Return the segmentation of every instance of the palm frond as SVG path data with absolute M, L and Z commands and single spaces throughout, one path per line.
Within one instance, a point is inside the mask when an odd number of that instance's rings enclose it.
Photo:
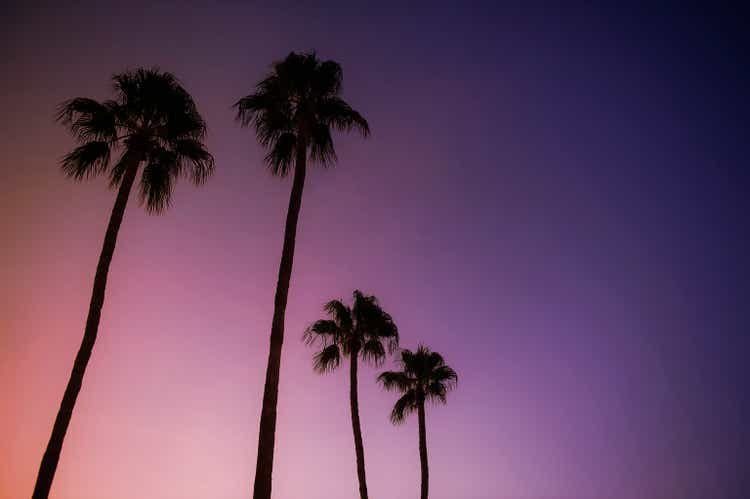
M 297 138 L 295 134 L 287 132 L 280 135 L 273 143 L 265 157 L 265 161 L 272 173 L 282 177 L 286 176 L 291 169 L 295 159 Z
M 426 354 L 427 358 L 427 362 L 426 363 L 430 370 L 431 371 L 441 366 L 445 366 L 445 362 L 443 358 L 439 353 L 431 351 L 425 347 L 420 346 L 419 352 Z
M 316 72 L 319 62 L 315 52 L 301 53 L 290 52 L 284 60 L 274 63 L 273 67 L 274 77 L 267 78 L 264 84 L 264 88 L 270 89 L 275 88 L 280 93 L 295 96 L 303 96 L 306 94 L 312 94 L 312 83 L 316 76 Z
M 56 119 L 68 127 L 76 138 L 84 143 L 63 158 L 60 165 L 66 174 L 77 179 L 103 173 L 109 168 L 111 150 L 119 148 L 124 152 L 109 172 L 110 184 L 113 188 L 121 183 L 130 154 L 137 154 L 146 165 L 141 178 L 140 197 L 150 213 L 160 212 L 170 204 L 174 180 L 182 172 L 195 184 L 201 184 L 214 172 L 214 159 L 202 143 L 207 128 L 192 98 L 173 74 L 155 69 L 140 68 L 114 75 L 112 79 L 115 95 L 113 99 L 102 102 L 87 98 L 76 98 L 63 102 L 57 112 Z
M 310 156 L 313 161 L 324 167 L 330 166 L 336 162 L 337 158 L 330 129 L 329 127 L 323 124 L 318 124 L 313 127 L 310 138 Z
M 303 334 L 303 339 L 308 345 L 320 340 L 325 346 L 330 342 L 335 342 L 340 333 L 336 322 L 332 320 L 318 320 L 308 327 Z
M 117 98 L 131 115 L 137 116 L 148 126 L 160 125 L 165 116 L 174 113 L 181 104 L 186 104 L 185 99 L 187 93 L 183 90 L 175 76 L 171 73 L 162 71 L 157 68 L 137 68 L 137 69 L 113 75 L 112 79 Z M 178 111 L 182 113 L 190 114 L 189 106 Z M 187 100 L 193 100 L 187 95 Z
M 343 72 L 341 66 L 335 61 L 328 60 L 316 64 L 315 72 L 311 82 L 312 89 L 315 94 L 323 96 L 328 95 L 338 95 L 342 90 Z M 316 55 L 312 53 L 312 59 Z
M 399 371 L 385 371 L 378 376 L 377 381 L 382 384 L 383 388 L 388 391 L 394 391 L 405 392 L 413 388 L 416 383 L 416 379 L 409 377 L 406 373 Z
M 313 162 L 328 166 L 336 162 L 336 153 L 330 128 L 342 131 L 359 130 L 365 137 L 369 132 L 369 127 L 365 119 L 339 96 L 342 86 L 342 71 L 340 65 L 333 61 L 320 61 L 315 53 L 291 53 L 282 60 L 274 63 L 269 74 L 257 83 L 253 92 L 235 102 L 236 118 L 242 127 L 254 127 L 257 140 L 268 151 L 265 159 L 274 174 L 285 176 L 291 168 L 298 149 L 303 148 Z
M 381 335 L 381 337 L 385 337 L 387 346 L 388 354 L 392 354 L 398 350 L 399 344 L 399 337 L 398 330 L 394 325 L 393 334 L 389 336 L 385 336 Z
M 415 411 L 418 406 L 416 390 L 409 390 L 397 400 L 392 410 L 390 417 L 391 422 L 395 425 L 403 423 L 407 415 Z
M 434 382 L 426 386 L 424 391 L 426 400 L 433 402 L 438 402 L 443 404 L 447 403 L 447 390 L 446 386 L 440 383 Z
M 378 380 L 386 390 L 398 391 L 411 395 L 414 399 L 399 399 L 396 404 L 391 415 L 391 419 L 394 424 L 400 423 L 410 407 L 408 403 L 412 400 L 415 405 L 419 401 L 427 400 L 434 402 L 447 403 L 447 392 L 455 388 L 457 381 L 457 375 L 455 371 L 445 364 L 442 356 L 420 344 L 415 353 L 407 349 L 401 350 L 401 357 L 398 362 L 402 369 L 401 371 L 386 371 L 379 376 Z
M 119 186 L 127 166 L 127 162 L 128 152 L 126 151 L 111 168 L 109 174 L 110 181 L 109 182 L 109 187 L 113 189 Z
M 258 111 L 265 108 L 267 104 L 265 102 L 266 96 L 262 94 L 252 94 L 241 98 L 232 105 L 236 110 L 236 119 L 242 127 L 251 127 L 255 122 Z
M 404 371 L 417 378 L 423 380 L 428 380 L 433 369 L 438 366 L 443 364 L 444 362 L 441 356 L 435 352 L 430 351 L 428 348 L 420 344 L 416 351 L 402 350 L 399 362 L 403 367 Z
M 404 372 L 410 376 L 415 377 L 419 377 L 418 363 L 417 358 L 415 353 L 407 349 L 403 349 L 400 351 L 400 355 L 396 362 L 402 367 Z
M 173 108 L 168 108 L 162 111 L 158 119 L 162 125 L 155 128 L 159 137 L 165 143 L 174 147 L 175 142 L 185 139 L 191 139 L 200 142 L 204 140 L 207 132 L 207 126 L 201 115 L 198 112 L 194 102 L 187 96 L 182 104 L 173 104 Z M 180 93 L 185 92 L 181 88 Z
M 201 140 L 205 137 L 206 125 L 189 93 L 183 88 L 179 81 L 172 73 L 161 71 L 157 68 L 148 69 L 140 68 L 135 70 L 117 74 L 112 77 L 117 101 L 122 112 L 118 114 L 122 126 L 133 128 L 142 127 L 152 132 L 165 146 L 181 139 L 190 139 Z
M 98 141 L 112 143 L 116 138 L 117 134 L 115 104 L 110 101 L 104 103 L 88 98 L 79 97 L 65 101 L 58 108 L 56 115 L 56 120 L 69 128 L 71 132 L 79 142 Z
M 156 153 L 151 155 L 149 162 L 143 170 L 141 180 L 140 197 L 141 201 L 146 207 L 147 211 L 151 214 L 161 213 L 170 206 L 172 196 L 174 180 L 180 170 L 180 164 L 177 157 L 173 152 L 162 149 Z
M 381 341 L 376 338 L 371 338 L 362 345 L 361 352 L 361 356 L 364 361 L 374 364 L 376 367 L 382 365 L 386 355 L 385 349 Z
M 292 109 L 287 97 L 274 89 L 266 89 L 242 98 L 233 106 L 237 109 L 236 118 L 243 127 L 255 127 L 256 136 L 260 144 L 265 147 L 269 147 L 283 135 L 294 131 L 294 125 L 292 119 Z
M 351 106 L 338 96 L 334 96 L 325 99 L 318 105 L 318 115 L 321 123 L 339 130 L 348 132 L 354 130 L 358 131 L 363 137 L 367 137 L 370 133 L 369 125 L 365 118 L 358 112 L 354 110 Z
M 109 142 L 103 141 L 92 141 L 83 144 L 77 147 L 72 151 L 63 157 L 60 163 L 63 171 L 67 176 L 76 180 L 80 180 L 98 175 L 106 171 L 109 164 L 111 151 Z
M 185 164 L 190 165 L 187 169 L 187 177 L 196 185 L 201 185 L 213 174 L 215 167 L 213 156 L 207 151 L 205 147 L 199 140 L 191 138 L 182 138 L 174 141 L 172 145 L 172 150 L 176 155 L 176 159 L 181 172 Z
M 434 382 L 439 383 L 445 386 L 449 390 L 453 389 L 456 385 L 458 381 L 458 377 L 456 372 L 450 367 L 446 365 L 442 365 L 435 368 L 431 373 L 430 379 Z
M 319 373 L 324 373 L 332 371 L 338 367 L 340 363 L 341 355 L 338 345 L 334 344 L 331 344 L 322 349 L 322 350 L 313 356 L 313 366 L 315 371 Z
M 389 353 L 393 353 L 398 348 L 399 338 L 398 328 L 390 315 L 384 311 L 377 304 L 366 314 L 364 323 L 367 328 L 366 334 L 370 337 L 386 341 Z
M 332 300 L 324 305 L 324 309 L 334 320 L 342 331 L 349 332 L 353 329 L 352 313 L 348 306 L 339 300 Z

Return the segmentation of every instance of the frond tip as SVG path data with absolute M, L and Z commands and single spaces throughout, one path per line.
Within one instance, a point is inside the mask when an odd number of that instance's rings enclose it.
M 173 187 L 173 180 L 177 173 L 178 168 L 175 164 L 177 160 L 176 156 L 168 151 L 163 151 L 161 155 L 153 157 L 150 163 L 144 168 L 141 179 L 140 199 L 143 204 L 145 204 L 147 211 L 152 214 L 162 212 L 170 206 Z
M 67 127 L 79 142 L 96 141 L 112 142 L 116 140 L 117 132 L 117 114 L 121 111 L 115 101 L 108 101 L 104 103 L 88 98 L 78 97 L 64 102 L 59 106 L 54 119 Z
M 366 341 L 362 347 L 361 354 L 363 360 L 372 363 L 376 366 L 380 366 L 384 360 L 386 355 L 386 350 L 379 338 L 373 338 Z
M 110 159 L 110 144 L 104 141 L 92 141 L 83 144 L 77 147 L 62 158 L 60 165 L 65 175 L 76 180 L 80 180 L 98 175 L 106 171 L 109 165 Z
M 318 320 L 306 329 L 303 335 L 303 339 L 308 346 L 318 340 L 325 345 L 331 342 L 335 342 L 336 337 L 339 335 L 339 329 L 335 321 L 331 320 Z
M 384 389 L 388 391 L 393 391 L 406 392 L 412 388 L 416 383 L 416 379 L 409 377 L 405 372 L 391 371 L 387 371 L 380 374 L 377 379 L 379 383 L 381 383 Z
M 187 164 L 188 166 L 186 174 L 187 178 L 195 185 L 200 186 L 214 173 L 215 165 L 213 156 L 208 152 L 203 144 L 198 140 L 194 138 L 179 138 L 174 141 L 172 148 L 178 162 L 177 169 L 183 172 L 183 167 Z
M 418 406 L 418 398 L 415 390 L 408 390 L 403 396 L 398 399 L 393 408 L 390 417 L 391 422 L 396 425 L 403 423 L 407 415 L 417 410 Z
M 338 345 L 332 344 L 324 348 L 313 357 L 313 366 L 315 371 L 319 373 L 326 373 L 334 370 L 340 365 L 341 355 Z

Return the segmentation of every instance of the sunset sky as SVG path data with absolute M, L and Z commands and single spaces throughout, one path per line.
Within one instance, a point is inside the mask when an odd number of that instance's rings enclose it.
M 216 175 L 202 188 L 178 184 L 172 208 L 163 216 L 150 216 L 131 198 L 113 260 L 99 336 L 66 439 L 51 496 L 56 499 L 236 499 L 250 497 L 275 284 L 291 181 L 270 176 L 252 132 L 238 127 L 231 106 L 289 52 L 311 50 L 344 66 L 344 97 L 369 120 L 372 137 L 338 136 L 338 166 L 308 171 L 286 320 L 274 477 L 274 499 L 351 499 L 357 489 L 346 371 L 317 376 L 301 334 L 329 298 L 349 298 L 355 287 L 376 296 L 397 321 L 405 348 L 425 342 L 459 372 L 459 384 L 445 406 L 429 407 L 426 420 L 433 499 L 738 499 L 750 497 L 748 353 L 750 349 L 750 170 L 750 89 L 748 15 L 740 10 L 519 8 L 477 3 L 348 2 L 313 8 L 314 2 L 142 2 L 30 2 L 0 6 L 0 229 L 0 499 L 28 498 L 83 331 L 95 267 L 114 197 L 103 178 L 76 184 L 64 178 L 56 163 L 74 142 L 52 117 L 59 102 L 75 96 L 109 98 L 110 76 L 127 68 L 156 66 L 176 73 L 209 124 L 207 144 L 216 159 Z M 416 418 L 396 428 L 387 419 L 395 397 L 375 385 L 376 368 L 360 370 L 360 405 L 370 497 L 377 499 L 414 499 L 420 489 Z

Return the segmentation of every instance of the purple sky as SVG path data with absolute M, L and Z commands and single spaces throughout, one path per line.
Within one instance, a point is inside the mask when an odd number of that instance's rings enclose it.
M 319 377 L 311 371 L 311 351 L 299 341 L 305 325 L 322 316 L 321 303 L 359 289 L 377 295 L 400 327 L 405 348 L 425 342 L 459 372 L 460 380 L 446 407 L 429 408 L 427 418 L 433 499 L 732 499 L 750 496 L 745 460 L 750 446 L 747 375 L 750 230 L 748 219 L 748 15 L 740 11 L 491 8 L 478 3 L 453 7 L 348 4 L 316 9 L 302 3 L 270 7 L 241 2 L 76 4 L 72 6 L 0 6 L 0 149 L 3 153 L 0 204 L 2 291 L 0 316 L 0 497 L 28 497 L 81 334 L 97 257 L 114 197 L 102 179 L 75 185 L 63 178 L 55 163 L 74 143 L 52 119 L 56 104 L 73 96 L 107 97 L 110 74 L 138 66 L 158 66 L 178 75 L 207 120 L 218 172 L 202 190 L 179 184 L 172 209 L 162 217 L 147 216 L 131 199 L 113 263 L 99 339 L 67 437 L 53 490 L 56 499 L 228 499 L 248 497 L 252 479 L 273 295 L 290 181 L 269 176 L 253 135 L 235 124 L 231 105 L 288 52 L 312 49 L 344 66 L 344 96 L 371 122 L 372 138 L 338 137 L 339 164 L 332 170 L 312 170 L 305 190 L 289 304 L 280 398 L 274 498 L 353 498 L 356 480 L 345 371 Z M 394 396 L 377 389 L 374 369 L 362 370 L 360 403 L 371 496 L 392 499 L 415 497 L 419 484 L 416 420 L 394 429 L 387 420 Z

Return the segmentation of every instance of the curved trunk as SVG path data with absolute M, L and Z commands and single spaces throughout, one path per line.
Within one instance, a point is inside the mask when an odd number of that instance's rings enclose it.
M 284 332 L 284 323 L 294 252 L 297 224 L 300 210 L 306 170 L 306 143 L 299 144 L 296 160 L 293 184 L 289 204 L 285 228 L 284 239 L 275 297 L 270 342 L 270 348 L 267 366 L 260 422 L 256 471 L 253 492 L 253 499 L 271 499 L 272 479 L 278 392 L 280 373 L 280 365 Z
M 63 443 L 85 372 L 96 340 L 105 293 L 108 272 L 116 244 L 117 236 L 140 161 L 140 156 L 133 152 L 126 152 L 127 157 L 123 159 L 127 164 L 111 214 L 95 275 L 89 310 L 83 339 L 75 360 L 65 392 L 56 417 L 51 435 L 41 462 L 32 499 L 44 499 L 48 497 L 61 452 Z
M 421 467 L 421 499 L 428 499 L 428 489 L 429 475 L 427 455 L 426 434 L 425 409 L 424 398 L 420 397 L 418 404 L 419 436 L 419 448 Z
M 367 492 L 365 468 L 363 444 L 359 414 L 357 382 L 358 360 L 358 350 L 354 349 L 350 355 L 350 396 L 351 414 L 356 457 L 357 471 L 358 476 L 360 499 L 367 499 L 368 495 Z

